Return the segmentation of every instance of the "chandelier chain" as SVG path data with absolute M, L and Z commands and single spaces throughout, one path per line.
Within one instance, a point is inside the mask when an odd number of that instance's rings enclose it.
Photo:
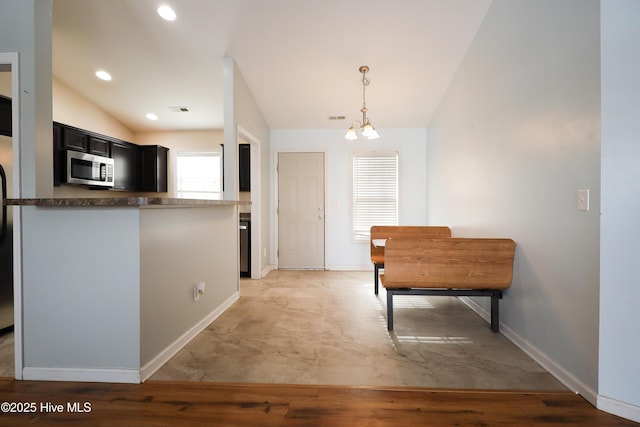
M 363 103 L 362 108 L 364 109 L 360 111 L 367 111 L 366 104 L 366 87 L 369 85 L 370 81 L 366 76 L 366 71 L 362 71 L 363 76 L 362 79 L 363 89 L 362 93 Z

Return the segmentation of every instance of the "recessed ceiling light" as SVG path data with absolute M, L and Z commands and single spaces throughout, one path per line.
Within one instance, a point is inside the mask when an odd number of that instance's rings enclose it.
M 106 81 L 110 81 L 112 80 L 112 76 L 107 72 L 103 70 L 100 70 L 96 72 L 96 76 L 100 79 Z
M 172 8 L 166 5 L 162 5 L 164 6 L 160 6 L 157 10 L 157 13 L 164 19 L 168 21 L 174 21 L 176 18 L 176 14 Z
M 156 114 L 152 113 L 148 113 L 147 115 L 146 113 L 146 118 L 153 121 L 158 120 L 158 116 Z

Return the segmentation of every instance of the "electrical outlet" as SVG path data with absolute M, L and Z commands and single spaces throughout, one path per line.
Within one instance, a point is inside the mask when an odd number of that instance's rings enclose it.
M 202 294 L 205 292 L 205 282 L 199 282 L 196 287 L 199 293 Z
M 200 297 L 201 294 L 204 294 L 205 290 L 205 282 L 199 282 L 194 286 L 193 291 L 193 297 L 194 301 L 198 301 Z

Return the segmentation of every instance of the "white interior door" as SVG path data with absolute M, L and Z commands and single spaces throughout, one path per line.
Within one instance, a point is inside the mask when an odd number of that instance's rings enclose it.
M 324 153 L 279 153 L 278 160 L 278 244 L 279 268 L 286 269 L 324 269 L 325 194 L 324 171 Z

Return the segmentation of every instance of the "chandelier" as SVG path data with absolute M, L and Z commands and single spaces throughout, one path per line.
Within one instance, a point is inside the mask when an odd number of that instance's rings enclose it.
M 364 65 L 359 68 L 359 72 L 362 73 L 362 82 L 363 88 L 362 95 L 363 101 L 361 110 L 362 114 L 362 122 L 358 121 L 353 121 L 346 134 L 345 133 L 345 138 L 349 140 L 354 140 L 358 138 L 354 127 L 354 123 L 359 123 L 362 135 L 370 139 L 378 139 L 380 136 L 367 117 L 367 111 L 365 94 L 366 88 L 370 82 L 366 75 L 369 70 L 368 66 Z

